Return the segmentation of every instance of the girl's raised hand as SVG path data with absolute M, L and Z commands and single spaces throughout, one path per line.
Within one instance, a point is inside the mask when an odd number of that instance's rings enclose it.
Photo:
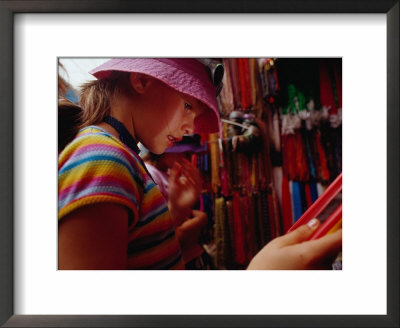
M 175 220 L 176 225 L 180 225 L 185 218 L 191 216 L 192 212 L 192 208 L 199 199 L 201 188 L 201 181 L 200 174 L 197 169 L 187 160 L 183 160 L 179 163 L 175 162 L 169 173 L 169 207 L 172 215 Z
M 273 270 L 295 270 L 318 269 L 331 269 L 329 267 L 341 249 L 342 245 L 342 229 L 315 240 L 308 240 L 312 234 L 319 226 L 319 220 L 313 219 L 307 224 L 300 227 L 286 235 L 276 238 L 269 243 L 262 249 L 256 255 L 249 264 L 248 269 Z

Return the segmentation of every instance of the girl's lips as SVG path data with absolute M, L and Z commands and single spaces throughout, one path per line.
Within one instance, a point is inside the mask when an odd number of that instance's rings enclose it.
M 175 136 L 168 135 L 167 139 L 168 141 L 168 147 L 172 147 L 175 142 L 178 142 L 182 140 L 182 137 L 178 138 L 173 137 Z
M 180 141 L 181 139 L 176 138 L 170 135 L 169 134 L 167 138 L 168 142 L 168 147 L 172 147 L 174 143 Z

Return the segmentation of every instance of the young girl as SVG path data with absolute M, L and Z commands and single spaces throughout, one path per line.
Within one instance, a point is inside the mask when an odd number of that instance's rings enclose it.
M 58 253 L 59 269 L 184 269 L 179 242 L 176 236 L 172 221 L 178 222 L 186 219 L 186 210 L 196 194 L 196 182 L 190 178 L 189 169 L 184 163 L 175 170 L 173 182 L 169 184 L 170 196 L 168 205 L 147 172 L 138 152 L 137 142 L 141 142 L 151 153 L 162 154 L 166 148 L 182 138 L 184 134 L 217 132 L 219 128 L 219 118 L 216 91 L 204 65 L 195 59 L 113 59 L 90 71 L 98 80 L 86 84 L 81 91 L 81 130 L 59 155 L 59 206 Z M 250 263 L 248 269 L 296 269 L 319 268 L 341 248 L 341 230 L 317 240 L 305 242 L 319 224 L 317 219 L 311 225 L 301 227 L 289 234 L 275 239 L 261 250 Z

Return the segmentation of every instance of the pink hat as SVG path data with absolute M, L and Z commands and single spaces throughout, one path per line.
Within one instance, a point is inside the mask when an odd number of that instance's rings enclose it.
M 188 95 L 197 99 L 208 107 L 206 111 L 197 117 L 194 123 L 194 133 L 211 133 L 219 131 L 220 121 L 219 110 L 216 95 L 216 89 L 208 74 L 205 66 L 199 61 L 195 59 L 185 58 L 116 58 L 110 60 L 89 72 L 98 79 L 103 79 L 108 77 L 112 71 L 137 72 L 151 76 L 158 79 L 174 89 L 184 94 Z

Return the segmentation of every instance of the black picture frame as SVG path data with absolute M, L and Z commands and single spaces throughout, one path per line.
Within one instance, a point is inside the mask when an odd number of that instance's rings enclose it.
M 177 327 L 321 327 L 399 327 L 399 152 L 399 1 L 393 0 L 263 0 L 211 0 L 196 1 L 174 0 L 145 0 L 135 1 L 113 0 L 80 1 L 68 0 L 40 0 L 36 1 L 0 0 L 0 109 L 1 113 L 0 126 L 0 305 L 0 324 L 5 327 L 158 327 L 166 326 Z M 273 315 L 245 315 L 233 316 L 217 315 L 209 316 L 197 315 L 193 316 L 183 315 L 103 315 L 14 315 L 14 302 L 13 293 L 14 287 L 13 254 L 14 182 L 14 148 L 13 79 L 13 30 L 14 14 L 20 13 L 143 13 L 385 13 L 387 18 L 387 315 L 345 315 L 293 315 L 289 316 Z

